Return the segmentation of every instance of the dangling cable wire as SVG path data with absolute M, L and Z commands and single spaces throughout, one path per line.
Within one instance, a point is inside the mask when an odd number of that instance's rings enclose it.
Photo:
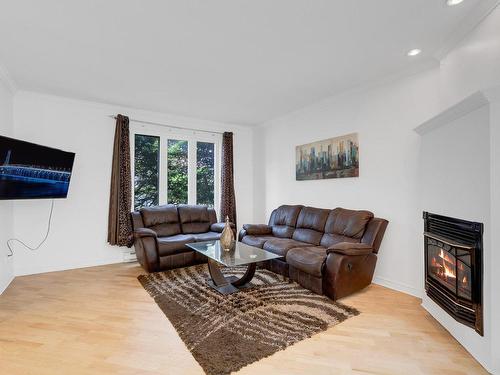
M 46 234 L 45 235 L 42 241 L 35 247 L 31 247 L 24 242 L 18 239 L 14 238 L 8 239 L 7 242 L 7 246 L 10 252 L 7 257 L 10 257 L 14 255 L 14 254 L 13 250 L 11 246 L 11 242 L 17 242 L 19 243 L 26 248 L 32 251 L 36 251 L 37 250 L 44 244 L 48 237 L 50 232 L 51 227 L 51 223 L 54 205 L 54 200 L 52 200 L 51 205 Z

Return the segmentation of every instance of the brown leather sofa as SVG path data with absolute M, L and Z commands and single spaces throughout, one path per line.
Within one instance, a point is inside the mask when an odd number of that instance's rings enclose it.
M 225 223 L 218 223 L 216 213 L 213 209 L 198 205 L 163 205 L 165 206 L 146 207 L 137 212 L 131 213 L 133 227 L 135 249 L 138 261 L 146 271 L 153 272 L 192 265 L 199 263 L 206 262 L 206 257 L 188 248 L 186 244 L 194 242 L 199 242 L 219 239 Z
M 239 241 L 284 256 L 266 263 L 262 265 L 274 272 L 290 278 L 306 288 L 318 294 L 324 294 L 335 300 L 355 292 L 371 284 L 377 258 L 377 254 L 388 223 L 385 219 L 376 218 L 370 211 L 359 211 L 337 208 L 331 210 L 295 205 L 283 205 L 273 211 L 268 225 L 244 225 L 239 234 Z

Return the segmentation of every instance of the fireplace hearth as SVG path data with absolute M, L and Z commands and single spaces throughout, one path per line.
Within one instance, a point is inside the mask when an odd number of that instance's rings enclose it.
M 425 268 L 425 287 L 427 295 L 458 321 L 475 329 L 479 334 L 483 336 L 482 288 L 483 268 L 482 264 L 483 252 L 482 236 L 483 232 L 483 224 L 424 212 L 424 246 Z

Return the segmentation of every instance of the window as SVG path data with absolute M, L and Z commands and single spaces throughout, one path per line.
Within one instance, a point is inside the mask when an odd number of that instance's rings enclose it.
M 204 142 L 197 142 L 197 150 L 196 148 L 197 156 L 196 174 L 197 186 L 197 204 L 212 205 L 214 201 L 215 163 L 215 147 L 214 143 Z
M 134 209 L 137 210 L 144 206 L 149 206 L 158 205 L 159 191 L 158 187 L 159 157 L 159 144 L 160 138 L 154 136 L 135 134 L 135 147 L 134 151 L 135 157 L 134 194 Z
M 188 204 L 188 165 L 189 161 L 188 154 L 188 142 L 184 140 L 178 140 L 168 139 L 167 146 L 167 203 L 174 204 Z
M 213 133 L 206 133 L 198 134 L 188 130 L 175 132 L 169 128 L 160 126 L 146 126 L 131 124 L 132 171 L 134 178 L 133 205 L 134 209 L 138 210 L 143 207 L 165 204 L 201 204 L 218 209 L 219 188 L 220 150 L 221 135 Z

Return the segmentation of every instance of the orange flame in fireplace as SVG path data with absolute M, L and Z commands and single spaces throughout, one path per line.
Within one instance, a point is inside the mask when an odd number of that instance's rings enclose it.
M 442 265 L 444 269 L 444 275 L 445 277 L 456 278 L 456 276 L 455 269 L 448 266 L 448 262 L 453 264 L 453 260 L 446 254 L 444 253 L 443 249 L 440 249 L 439 257 L 443 260 Z

